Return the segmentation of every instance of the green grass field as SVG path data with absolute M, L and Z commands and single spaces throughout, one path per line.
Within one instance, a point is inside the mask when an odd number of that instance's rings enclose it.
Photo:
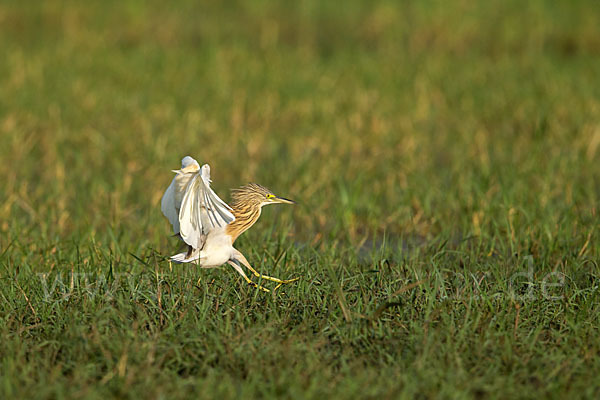
M 384 1 L 214 2 L 6 0 L 0 6 L 0 399 L 357 398 L 598 398 L 600 394 L 600 225 L 600 9 L 595 1 Z M 182 157 L 188 154 L 211 164 L 214 190 L 227 201 L 229 189 L 253 181 L 300 204 L 266 207 L 259 222 L 235 244 L 259 271 L 282 278 L 301 277 L 300 281 L 267 295 L 247 285 L 230 266 L 209 270 L 164 261 L 179 247 L 160 211 L 160 199 Z

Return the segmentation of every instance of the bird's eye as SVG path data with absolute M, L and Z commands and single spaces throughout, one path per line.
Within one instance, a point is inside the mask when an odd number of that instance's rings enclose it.
M 266 196 L 268 199 L 275 198 L 275 195 L 271 194 L 267 194 L 267 196 Z

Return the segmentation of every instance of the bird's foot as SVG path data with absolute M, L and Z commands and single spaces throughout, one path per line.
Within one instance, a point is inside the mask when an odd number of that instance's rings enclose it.
M 242 275 L 243 277 L 249 285 L 260 290 L 268 293 L 270 290 L 263 287 L 254 282 L 244 275 Z
M 259 273 L 251 267 L 250 269 L 254 276 L 258 277 L 258 278 L 275 282 L 279 284 L 279 285 L 292 283 L 300 279 L 299 277 L 287 280 L 284 280 L 274 277 L 263 275 Z
M 258 274 L 255 275 L 258 277 L 267 280 L 273 281 L 279 284 L 273 289 L 273 293 L 274 292 L 284 284 L 288 284 L 296 281 L 300 279 L 299 277 L 287 280 L 280 280 L 280 279 L 262 275 Z M 259 285 L 251 280 L 249 278 L 245 277 L 248 284 L 262 291 L 267 292 L 267 293 L 272 291 L 268 289 L 263 287 L 264 286 Z
M 281 280 L 278 284 L 273 290 L 273 292 L 277 291 L 283 284 L 287 284 L 292 283 L 299 280 L 300 278 L 301 277 L 297 277 L 292 279 L 286 280 Z
M 249 285 L 255 288 L 268 293 L 270 290 L 259 285 L 249 279 L 248 278 L 247 282 Z
M 301 277 L 295 277 L 297 278 L 293 278 L 288 280 L 283 280 L 280 282 L 280 286 L 282 284 L 287 284 L 295 282 L 301 279 L 299 278 Z

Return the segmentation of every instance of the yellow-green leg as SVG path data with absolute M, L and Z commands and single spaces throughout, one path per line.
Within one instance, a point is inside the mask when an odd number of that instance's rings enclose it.
M 299 277 L 287 280 L 282 280 L 278 278 L 263 275 L 259 273 L 250 266 L 246 264 L 246 266 L 254 275 L 255 276 L 260 278 L 278 283 L 279 285 L 292 283 L 300 279 Z
M 260 278 L 278 283 L 279 285 L 292 283 L 300 279 L 299 277 L 288 280 L 282 280 L 278 278 L 263 275 L 257 272 L 249 263 L 240 251 L 236 251 L 236 260 L 240 261 L 243 265 L 251 271 L 255 276 Z
M 263 287 L 257 284 L 248 278 L 244 272 L 239 265 L 232 260 L 228 261 L 228 263 L 232 266 L 233 266 L 236 271 L 245 279 L 248 284 L 262 291 L 266 292 L 270 292 L 270 290 Z

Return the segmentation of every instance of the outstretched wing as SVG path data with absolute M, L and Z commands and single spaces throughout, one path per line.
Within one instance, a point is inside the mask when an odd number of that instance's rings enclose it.
M 174 233 L 178 234 L 180 230 L 179 217 L 178 207 L 176 207 L 176 178 L 174 178 L 168 187 L 163 196 L 161 200 L 161 210 L 162 212 L 172 225 Z
M 235 220 L 230 207 L 218 197 L 210 187 L 210 168 L 206 163 L 192 178 L 187 187 L 181 203 L 181 208 L 179 212 L 179 217 L 180 233 L 183 240 L 189 245 L 196 249 L 202 248 L 207 235 L 213 229 L 224 226 Z
M 174 234 L 180 233 L 179 212 L 181 207 L 182 199 L 185 193 L 186 188 L 191 179 L 200 171 L 200 167 L 197 161 L 189 156 L 185 156 L 181 162 L 181 170 L 173 170 L 176 174 L 171 183 L 165 192 L 161 200 L 161 210 L 173 227 Z

